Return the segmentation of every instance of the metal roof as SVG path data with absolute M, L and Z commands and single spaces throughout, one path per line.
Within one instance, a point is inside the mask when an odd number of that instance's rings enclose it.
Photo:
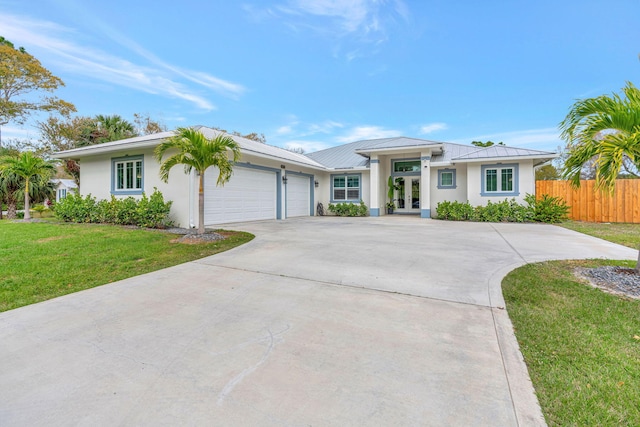
M 50 180 L 52 183 L 57 184 L 61 183 L 65 185 L 68 188 L 76 188 L 78 187 L 74 180 L 70 179 L 60 179 L 56 178 Z
M 99 144 L 63 151 L 53 154 L 57 158 L 79 158 L 99 154 L 120 151 L 127 149 L 134 149 L 154 147 L 160 144 L 164 139 L 169 138 L 175 135 L 175 131 L 168 131 L 159 133 Z M 292 152 L 282 148 L 269 145 L 238 136 L 234 135 L 228 135 L 232 138 L 240 145 L 241 152 L 264 157 L 275 158 L 307 166 L 318 169 L 326 169 L 323 165 L 304 155 Z M 211 138 L 223 133 L 223 132 L 203 126 L 194 126 L 193 128 L 202 132 L 206 137 Z
M 484 147 L 455 157 L 451 160 L 458 161 L 468 161 L 489 159 L 498 158 L 513 158 L 522 157 L 545 158 L 551 158 L 556 157 L 555 153 L 529 149 L 505 146 L 506 145 L 494 145 L 489 147 Z

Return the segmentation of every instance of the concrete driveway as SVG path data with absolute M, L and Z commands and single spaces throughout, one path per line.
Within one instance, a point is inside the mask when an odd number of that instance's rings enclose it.
M 229 252 L 0 314 L 0 425 L 452 425 L 539 425 L 544 424 L 504 306 L 499 284 L 504 274 L 521 264 L 549 259 L 606 258 L 635 259 L 636 251 L 553 226 L 539 225 L 456 223 L 397 216 L 377 218 L 312 218 L 233 225 L 257 235 L 253 242 Z

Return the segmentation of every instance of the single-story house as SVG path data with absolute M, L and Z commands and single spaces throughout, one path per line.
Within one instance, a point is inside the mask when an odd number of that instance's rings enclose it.
M 222 187 L 216 187 L 217 169 L 208 168 L 205 178 L 205 225 L 256 220 L 277 219 L 315 215 L 318 204 L 364 201 L 372 216 L 386 215 L 389 176 L 394 184 L 394 214 L 416 214 L 429 219 L 439 202 L 453 200 L 479 205 L 511 198 L 522 201 L 527 193 L 535 193 L 535 168 L 556 157 L 555 153 L 500 145 L 481 147 L 403 137 L 359 141 L 307 154 L 297 153 L 237 136 L 231 136 L 240 145 L 242 158 L 235 166 L 231 180 Z M 171 218 L 182 227 L 194 227 L 198 222 L 198 183 L 194 171 L 188 176 L 180 165 L 171 170 L 168 184 L 160 181 L 159 166 L 153 155 L 154 148 L 164 139 L 173 136 L 172 131 L 73 149 L 57 153 L 56 158 L 77 160 L 80 164 L 81 194 L 90 194 L 99 199 L 115 196 L 138 196 L 145 192 L 149 195 L 155 187 L 162 192 L 166 200 L 173 200 Z M 198 125 L 199 130 L 207 137 L 215 137 L 219 131 Z
M 78 187 L 75 181 L 71 179 L 59 179 L 54 179 L 49 180 L 56 185 L 56 197 L 55 201 L 58 202 L 67 197 L 70 192 L 78 192 Z

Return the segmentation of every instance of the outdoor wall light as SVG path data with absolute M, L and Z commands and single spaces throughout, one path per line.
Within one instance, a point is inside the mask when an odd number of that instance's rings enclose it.
M 283 174 L 282 179 L 283 184 L 285 184 L 286 186 L 288 179 L 286 175 L 284 175 Z
M 315 187 L 317 188 L 319 187 L 319 183 L 316 179 L 314 182 Z

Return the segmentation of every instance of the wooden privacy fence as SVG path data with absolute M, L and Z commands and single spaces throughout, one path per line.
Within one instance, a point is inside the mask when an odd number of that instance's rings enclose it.
M 607 192 L 594 191 L 595 180 L 582 180 L 579 189 L 575 190 L 571 187 L 568 181 L 536 181 L 536 197 L 540 198 L 545 194 L 556 197 L 561 197 L 571 208 L 569 212 L 569 218 L 573 220 L 592 222 L 633 223 L 640 223 L 640 179 L 621 179 L 616 181 L 615 193 L 611 196 Z

